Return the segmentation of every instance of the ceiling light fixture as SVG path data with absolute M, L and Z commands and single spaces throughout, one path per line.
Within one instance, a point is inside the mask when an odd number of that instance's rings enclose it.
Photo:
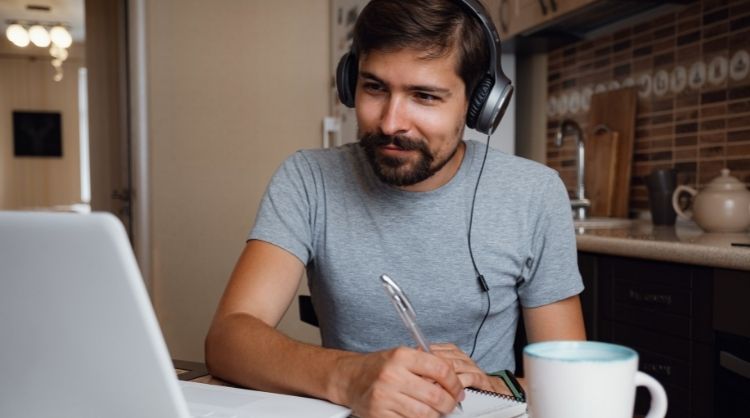
M 22 22 L 11 22 L 6 31 L 6 36 L 10 42 L 19 47 L 27 47 L 31 41 L 37 47 L 45 48 L 49 47 L 49 52 L 52 57 L 51 63 L 55 71 L 53 78 L 56 82 L 62 80 L 63 74 L 62 66 L 64 62 L 68 57 L 68 48 L 72 45 L 73 41 L 72 37 L 68 29 L 62 23 L 58 23 Z M 46 29 L 51 26 L 50 31 Z
M 72 44 L 72 37 L 69 31 L 63 26 L 58 25 L 51 28 L 49 33 L 52 43 L 61 48 L 69 48 Z
M 45 48 L 50 45 L 50 35 L 45 27 L 38 24 L 31 26 L 28 30 L 29 38 L 34 45 L 38 47 Z
M 8 26 L 6 30 L 6 36 L 9 41 L 15 45 L 19 47 L 27 47 L 30 41 L 29 35 L 26 29 L 20 24 L 15 23 Z

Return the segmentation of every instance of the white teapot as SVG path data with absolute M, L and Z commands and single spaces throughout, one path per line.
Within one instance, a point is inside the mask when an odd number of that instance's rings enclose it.
M 744 232 L 750 227 L 750 192 L 745 185 L 736 178 L 729 175 L 729 169 L 721 169 L 721 175 L 710 182 L 699 192 L 691 187 L 683 185 L 677 187 L 673 193 L 672 202 L 674 208 L 678 215 L 688 219 L 692 219 L 704 230 L 708 232 Z M 684 212 L 679 206 L 679 196 L 685 192 L 692 195 L 692 212 Z

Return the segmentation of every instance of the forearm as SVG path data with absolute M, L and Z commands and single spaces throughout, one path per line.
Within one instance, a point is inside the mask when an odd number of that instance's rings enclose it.
M 256 389 L 281 393 L 300 394 L 329 400 L 335 403 L 346 404 L 345 393 L 345 380 L 338 369 L 342 359 L 358 355 L 348 352 L 324 348 L 296 341 L 284 335 L 257 318 L 247 314 L 231 314 L 214 323 L 206 339 L 206 360 L 210 373 L 216 377 L 239 385 Z

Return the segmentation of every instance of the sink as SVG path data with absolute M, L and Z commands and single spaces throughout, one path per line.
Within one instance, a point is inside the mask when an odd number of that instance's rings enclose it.
M 593 229 L 606 229 L 629 228 L 635 221 L 631 219 L 621 218 L 595 217 L 592 217 L 582 220 L 574 220 L 574 225 L 576 228 Z

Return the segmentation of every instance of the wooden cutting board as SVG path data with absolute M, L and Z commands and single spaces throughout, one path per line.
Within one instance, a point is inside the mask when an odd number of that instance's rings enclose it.
M 619 133 L 607 130 L 599 130 L 588 135 L 588 140 L 585 144 L 585 167 L 586 171 L 585 181 L 586 195 L 591 202 L 591 206 L 589 210 L 589 215 L 599 217 L 614 217 L 615 190 L 618 159 Z
M 631 175 L 634 143 L 637 93 L 637 88 L 625 88 L 593 95 L 591 99 L 588 126 L 591 131 L 596 131 L 600 125 L 608 126 L 609 130 L 618 133 L 618 144 L 617 161 L 615 173 L 612 210 L 611 216 L 627 218 L 629 214 L 629 204 Z M 595 171 L 587 170 L 586 176 L 597 176 Z

